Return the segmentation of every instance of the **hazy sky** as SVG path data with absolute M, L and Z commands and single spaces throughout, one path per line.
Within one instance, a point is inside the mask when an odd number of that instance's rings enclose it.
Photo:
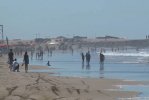
M 0 0 L 0 24 L 4 26 L 4 32 L 5 38 L 7 35 L 9 39 L 19 38 L 24 39 L 32 39 L 36 37 L 55 37 L 59 35 L 62 35 L 70 37 L 76 35 L 92 37 L 110 35 L 129 38 L 130 39 L 143 39 L 147 35 L 149 35 L 149 0 Z

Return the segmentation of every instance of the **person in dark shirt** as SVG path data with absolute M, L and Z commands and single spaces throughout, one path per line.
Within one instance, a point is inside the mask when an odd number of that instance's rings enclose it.
M 52 66 L 50 64 L 50 61 L 48 61 L 47 64 L 48 66 Z
M 84 62 L 84 59 L 85 57 L 83 53 L 81 54 L 82 58 L 82 62 Z
M 8 54 L 8 59 L 10 71 L 12 70 L 12 67 L 14 54 L 12 51 L 12 49 L 10 49 L 10 52 Z
M 105 58 L 104 54 L 100 53 L 100 70 L 103 70 L 104 68 L 104 62 Z
M 23 59 L 25 66 L 25 71 L 27 74 L 28 70 L 29 58 L 28 53 L 27 55 L 27 50 L 24 55 L 24 59 Z
M 86 54 L 86 62 L 88 66 L 90 64 L 90 60 L 91 56 L 89 50 Z
M 104 62 L 105 58 L 103 54 L 101 52 L 100 54 L 100 62 Z

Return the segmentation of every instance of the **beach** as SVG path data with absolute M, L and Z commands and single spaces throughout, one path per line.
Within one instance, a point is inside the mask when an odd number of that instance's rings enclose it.
M 68 0 L 43 0 L 45 1 L 37 0 L 8 0 L 0 0 L 0 38 L 0 100 L 149 100 L 149 28 L 148 30 L 149 22 L 149 0 L 144 0 L 143 2 L 140 0 L 75 0 L 72 1 Z
M 29 67 L 29 72 L 25 73 L 24 69 L 24 65 L 20 67 L 20 72 L 10 72 L 6 63 L 7 60 L 3 57 L 1 57 L 0 60 L 0 100 L 115 100 L 119 98 L 134 97 L 138 95 L 140 91 L 119 91 L 119 86 L 117 85 L 132 85 L 145 84 L 144 82 L 130 81 L 126 81 L 115 79 L 108 79 L 102 78 L 104 79 L 96 78 L 88 78 L 72 77 L 50 76 L 51 72 L 44 73 L 36 72 L 30 72 L 30 70 L 35 69 L 41 69 L 41 67 L 44 69 L 51 70 L 43 66 L 39 67 L 33 66 L 35 67 Z

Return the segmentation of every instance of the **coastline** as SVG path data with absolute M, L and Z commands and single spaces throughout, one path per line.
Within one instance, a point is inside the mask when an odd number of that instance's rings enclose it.
M 128 81 L 121 80 L 115 79 L 107 79 L 87 78 L 67 77 L 52 76 L 48 75 L 52 73 L 52 72 L 43 73 L 35 72 L 31 72 L 25 73 L 24 71 L 24 67 L 20 66 L 20 72 L 10 72 L 6 63 L 5 57 L 1 57 L 0 60 L 0 69 L 1 67 L 0 74 L 0 99 L 3 100 L 115 100 L 118 98 L 126 98 L 133 97 L 137 96 L 140 92 L 136 91 L 118 91 L 119 87 L 115 86 L 118 85 L 130 85 L 145 84 L 144 82 Z M 34 69 L 45 69 L 50 71 L 49 67 L 43 66 L 33 66 L 29 68 L 29 70 Z M 110 90 L 114 89 L 113 90 L 113 91 Z

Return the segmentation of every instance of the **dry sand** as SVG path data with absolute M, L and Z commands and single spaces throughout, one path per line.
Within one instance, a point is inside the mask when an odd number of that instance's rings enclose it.
M 144 82 L 124 81 L 120 80 L 108 79 L 85 78 L 62 77 L 50 76 L 50 74 L 48 73 L 37 73 L 30 72 L 26 73 L 24 72 L 24 68 L 25 67 L 21 66 L 20 72 L 10 72 L 6 63 L 6 61 L 4 58 L 0 58 L 0 100 L 116 100 L 117 98 L 130 97 L 136 96 L 139 92 L 118 91 L 110 91 L 106 89 L 117 89 L 119 88 L 113 85 L 130 85 L 143 84 Z M 33 66 L 29 68 L 29 70 L 34 69 L 41 69 L 41 67 L 39 66 Z M 50 70 L 47 66 L 46 68 L 44 65 L 43 69 Z

